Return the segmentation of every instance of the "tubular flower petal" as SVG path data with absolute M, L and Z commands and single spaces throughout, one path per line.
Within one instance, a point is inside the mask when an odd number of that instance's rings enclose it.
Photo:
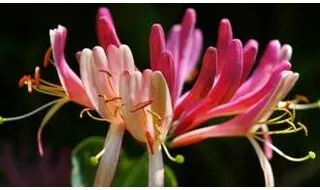
M 107 8 L 101 7 L 103 8 L 99 8 L 97 15 L 97 34 L 100 45 L 101 45 L 106 51 L 109 45 L 114 45 L 118 47 L 121 45 L 120 41 L 118 37 L 114 26 L 113 21 L 111 14 Z
M 103 48 L 98 46 L 91 49 L 85 49 L 81 52 L 79 60 L 80 60 L 80 72 L 85 91 L 93 105 L 93 108 L 99 113 L 102 118 L 96 118 L 90 115 L 92 117 L 97 120 L 107 121 L 111 123 L 110 128 L 107 134 L 103 151 L 96 156 L 94 160 L 98 160 L 101 156 L 101 160 L 97 171 L 94 186 L 110 186 L 114 175 L 119 156 L 124 131 L 126 127 L 125 122 L 123 119 L 122 107 L 124 106 L 123 99 L 120 95 L 120 85 L 121 73 L 125 72 L 128 73 L 132 73 L 135 67 L 131 51 L 128 46 L 124 45 L 117 47 L 113 45 L 109 45 L 106 52 L 105 52 Z
M 141 142 L 146 143 L 149 154 L 149 186 L 163 186 L 164 180 L 164 173 L 162 155 L 162 145 L 165 148 L 164 142 L 169 129 L 173 113 L 169 91 L 169 90 L 163 75 L 158 71 L 153 72 L 150 70 L 146 70 L 142 73 L 139 71 L 135 71 L 131 73 L 125 71 L 120 79 L 120 97 L 122 98 L 124 106 L 120 109 L 122 109 L 123 118 L 128 130 L 134 138 Z
M 151 69 L 155 71 L 158 70 L 165 74 L 165 78 L 168 84 L 173 105 L 175 105 L 182 92 L 182 88 L 184 83 L 194 71 L 196 68 L 196 64 L 198 60 L 202 46 L 202 34 L 199 29 L 195 29 L 196 19 L 196 14 L 195 10 L 191 9 L 187 9 L 181 24 L 173 26 L 169 35 L 167 42 L 165 42 L 165 38 L 163 30 L 161 24 L 154 24 L 152 27 L 149 41 L 150 45 L 150 55 Z M 169 62 L 160 61 L 162 56 L 168 56 L 162 53 L 166 50 L 170 51 L 173 59 Z M 165 64 L 170 64 L 167 68 Z
M 189 91 L 182 93 L 182 87 L 187 75 L 191 70 L 188 66 L 194 67 L 194 59 L 189 58 L 201 50 L 198 45 L 202 43 L 202 37 L 200 31 L 194 28 L 196 16 L 194 10 L 188 8 L 181 25 L 174 25 L 169 34 L 169 39 L 166 44 L 164 32 L 160 24 L 154 24 L 151 29 L 150 40 L 150 57 L 151 67 L 154 71 L 161 70 L 168 83 L 174 109 L 174 115 L 169 133 L 173 139 L 170 143 L 171 147 L 185 146 L 199 142 L 208 138 L 241 136 L 248 137 L 256 152 L 262 166 L 267 186 L 274 186 L 274 180 L 271 167 L 268 161 L 272 156 L 273 151 L 286 158 L 293 161 L 302 161 L 313 157 L 313 154 L 297 159 L 288 156 L 272 145 L 271 135 L 278 134 L 288 134 L 303 130 L 307 133 L 305 125 L 295 121 L 294 104 L 298 107 L 304 107 L 294 102 L 289 104 L 281 101 L 288 93 L 298 78 L 298 73 L 292 73 L 290 60 L 292 53 L 291 45 L 281 45 L 278 40 L 270 41 L 253 71 L 258 51 L 258 43 L 254 40 L 250 40 L 243 46 L 241 41 L 233 38 L 232 28 L 228 19 L 222 19 L 218 31 L 217 46 L 208 48 L 203 57 L 203 64 L 198 77 L 194 85 Z M 217 125 L 194 129 L 215 117 L 232 116 L 232 118 Z M 268 125 L 287 123 L 289 127 L 283 130 L 269 131 Z M 282 111 L 283 114 L 274 118 L 270 118 L 275 111 Z M 264 142 L 264 154 L 258 145 L 256 141 Z M 306 107 L 319 107 L 318 103 L 303 105 Z M 288 109 L 293 108 L 293 112 Z

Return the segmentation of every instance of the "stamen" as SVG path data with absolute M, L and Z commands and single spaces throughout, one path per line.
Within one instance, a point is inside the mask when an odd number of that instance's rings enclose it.
M 82 118 L 84 113 L 86 113 L 88 116 L 97 121 L 104 121 L 111 122 L 113 121 L 103 118 L 99 118 L 95 116 L 94 116 L 89 112 L 92 111 L 92 108 L 87 108 L 83 109 L 80 113 L 80 118 Z
M 296 127 L 293 122 L 288 121 L 286 122 L 291 126 L 287 128 L 282 130 L 278 130 L 265 132 L 256 132 L 253 134 L 260 135 L 264 135 L 266 134 L 271 135 L 286 134 L 300 132 L 298 131 L 304 130 L 306 136 L 308 135 L 308 131 L 306 126 L 299 122 L 296 123 L 300 126 L 298 127 Z
M 52 63 L 54 62 L 50 60 L 50 57 L 52 53 L 52 49 L 53 48 L 49 47 L 45 54 L 43 62 L 44 67 L 47 67 L 50 61 Z
M 161 131 L 161 123 L 162 119 L 160 115 L 155 112 L 151 111 L 152 110 L 147 110 L 147 112 L 151 114 L 154 117 L 152 118 L 156 118 L 156 123 L 154 125 L 155 134 L 155 138 L 159 140 L 160 139 Z
M 184 162 L 184 156 L 180 154 L 179 154 L 174 157 L 172 157 L 167 148 L 165 144 L 163 143 L 161 144 L 167 156 L 170 160 L 179 164 L 183 164 Z
M 99 162 L 99 160 L 104 153 L 105 151 L 105 149 L 102 149 L 96 156 L 92 156 L 90 159 L 90 161 L 95 167 Z
M 153 103 L 153 100 L 147 100 L 147 101 L 139 103 L 136 105 L 132 107 L 130 111 L 133 113 L 144 108 Z
M 293 122 L 295 118 L 295 111 L 291 112 L 287 109 L 283 108 L 278 108 L 275 110 L 286 112 L 281 115 L 271 119 L 270 119 L 266 121 L 256 123 L 259 124 L 276 124 L 287 123 L 289 120 L 289 122 Z M 289 117 L 285 119 L 281 119 L 287 115 L 289 115 Z
M 0 117 L 0 125 L 4 123 L 4 122 L 8 122 L 15 121 L 27 118 L 39 112 L 40 111 L 41 111 L 46 108 L 51 106 L 52 105 L 56 103 L 61 100 L 55 100 L 53 101 L 52 101 L 32 111 L 26 114 L 19 116 L 14 117 L 10 117 L 6 118 Z
M 308 152 L 308 155 L 305 156 L 301 158 L 296 158 L 289 156 L 285 154 L 280 150 L 276 147 L 270 143 L 261 138 L 257 136 L 252 136 L 261 142 L 264 143 L 277 153 L 281 156 L 288 160 L 295 162 L 300 162 L 305 161 L 309 159 L 315 159 L 316 155 L 315 152 L 311 151 Z

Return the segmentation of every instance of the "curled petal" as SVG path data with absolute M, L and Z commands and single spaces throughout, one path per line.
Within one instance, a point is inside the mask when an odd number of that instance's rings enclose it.
M 180 102 L 179 103 L 175 110 L 175 117 L 179 117 L 182 112 L 186 109 L 186 107 L 190 106 L 197 101 L 200 100 L 205 97 L 211 88 L 213 84 L 215 75 L 215 69 L 216 65 L 217 57 L 216 49 L 212 47 L 209 47 L 206 52 L 203 59 L 203 64 L 198 78 L 194 85 L 186 97 Z
M 67 35 L 67 31 L 65 27 L 59 25 L 57 29 L 51 30 L 50 31 L 50 39 L 52 50 L 53 57 L 60 81 L 65 91 L 71 100 L 87 107 L 91 107 L 91 104 L 86 95 L 82 86 L 82 84 L 80 79 L 72 70 L 68 65 L 65 59 L 64 51 L 66 40 Z
M 162 131 L 161 134 L 165 136 L 168 131 L 170 126 L 171 120 L 173 114 L 173 110 L 170 97 L 169 90 L 164 77 L 161 72 L 154 72 L 151 79 L 151 98 L 153 102 L 151 106 L 152 111 L 156 113 L 161 117 L 163 122 L 163 126 L 161 126 Z
M 163 29 L 161 25 L 159 24 L 154 24 L 151 29 L 150 37 L 149 41 L 150 53 L 150 59 L 151 69 L 155 71 L 158 70 L 159 70 L 161 62 L 159 61 L 162 53 L 165 49 L 165 38 Z
M 241 83 L 246 80 L 247 77 L 251 71 L 252 68 L 255 62 L 258 50 L 258 44 L 255 40 L 251 40 L 244 46 L 243 55 L 243 61 L 244 59 L 243 66 L 243 71 L 241 79 Z
M 98 69 L 97 69 L 93 59 L 92 52 L 92 51 L 88 49 L 84 49 L 81 54 L 80 61 L 80 73 L 84 88 L 88 97 L 90 100 L 94 108 L 98 111 L 99 111 L 99 107 L 98 96 L 99 93 L 97 87 L 98 89 L 97 83 L 96 85 L 95 75 Z
M 197 126 L 193 123 L 194 119 L 201 115 L 209 109 L 211 109 L 224 102 L 231 98 L 236 91 L 240 83 L 240 79 L 242 71 L 242 46 L 240 40 L 234 40 L 230 46 L 228 59 L 226 61 L 224 66 L 219 70 L 217 70 L 217 76 L 219 76 L 216 83 L 209 92 L 207 96 L 194 106 L 192 106 L 188 109 L 186 111 L 187 114 L 182 117 L 178 126 L 175 131 L 175 133 L 180 134 L 193 128 Z
M 118 47 L 121 45 L 120 41 L 117 35 L 113 22 L 111 18 L 111 14 L 106 12 L 107 11 L 103 10 L 101 12 L 100 10 L 97 19 L 97 33 L 99 42 L 102 47 L 103 47 L 106 51 L 109 45 L 114 45 Z

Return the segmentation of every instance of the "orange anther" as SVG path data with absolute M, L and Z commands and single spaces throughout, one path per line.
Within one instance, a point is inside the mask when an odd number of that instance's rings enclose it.
M 114 98 L 106 99 L 105 98 L 105 103 L 106 103 L 117 100 L 121 100 L 123 98 L 119 97 L 112 97 Z
M 26 75 L 24 75 L 19 81 L 18 86 L 21 87 L 25 85 L 30 78 L 30 76 Z
M 47 67 L 50 61 L 50 57 L 52 53 L 52 49 L 53 48 L 49 47 L 45 54 L 43 62 L 44 67 Z
M 101 72 L 106 73 L 109 77 L 113 77 L 112 76 L 111 72 L 108 71 L 103 69 L 100 69 L 99 72 Z
M 138 105 L 132 106 L 134 107 L 130 110 L 132 113 L 142 109 L 151 104 L 152 104 L 153 100 L 147 100 L 147 101 L 136 104 Z
M 287 109 L 288 109 L 291 103 L 292 102 L 288 100 L 285 102 L 285 106 L 283 106 Z
M 308 103 L 309 101 L 307 97 L 302 95 L 296 95 L 295 97 L 295 101 L 296 99 L 297 103 L 300 102 Z
M 35 68 L 35 72 L 34 77 L 36 87 L 39 87 L 40 83 L 40 68 L 38 66 Z

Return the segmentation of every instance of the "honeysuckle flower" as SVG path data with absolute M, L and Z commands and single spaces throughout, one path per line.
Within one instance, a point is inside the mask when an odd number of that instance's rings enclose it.
M 134 138 L 141 142 L 146 143 L 148 149 L 149 161 L 149 186 L 163 186 L 164 180 L 164 173 L 162 153 L 162 147 L 167 151 L 164 141 L 168 132 L 173 114 L 171 101 L 168 86 L 161 72 L 157 71 L 153 72 L 147 69 L 142 73 L 139 71 L 135 71 L 131 74 L 125 71 L 120 79 L 120 96 L 123 101 L 122 114 L 128 130 Z
M 181 95 L 184 82 L 194 75 L 196 71 L 196 64 L 198 60 L 202 46 L 202 32 L 198 29 L 195 28 L 196 20 L 196 13 L 194 9 L 187 9 L 181 24 L 173 26 L 169 34 L 167 42 L 165 42 L 163 30 L 161 24 L 154 24 L 152 27 L 150 37 L 150 62 L 152 70 L 158 70 L 162 72 L 165 77 L 169 87 L 170 93 L 174 107 L 176 105 Z
M 272 149 L 289 160 L 300 161 L 315 157 L 313 152 L 301 159 L 295 159 L 284 154 L 272 145 L 270 135 L 275 134 L 285 134 L 299 131 L 305 129 L 304 125 L 298 122 L 298 128 L 294 123 L 294 113 L 290 112 L 287 107 L 277 107 L 278 104 L 290 90 L 297 79 L 299 75 L 290 71 L 291 67 L 290 60 L 292 52 L 291 46 L 287 45 L 281 46 L 278 40 L 274 40 L 269 43 L 259 63 L 250 76 L 249 75 L 254 65 L 258 49 L 258 43 L 254 40 L 249 40 L 243 48 L 241 41 L 233 38 L 230 22 L 226 19 L 222 20 L 219 27 L 217 47 L 209 47 L 204 54 L 202 67 L 197 80 L 192 88 L 181 96 L 174 93 L 179 91 L 183 85 L 180 72 L 186 77 L 184 66 L 189 64 L 194 67 L 194 59 L 186 59 L 199 49 L 196 45 L 190 46 L 196 50 L 187 53 L 188 55 L 183 54 L 186 62 L 179 62 L 177 52 L 184 52 L 184 36 L 194 39 L 185 43 L 190 45 L 198 39 L 193 36 L 195 20 L 195 13 L 192 9 L 188 9 L 181 28 L 187 28 L 184 33 L 178 33 L 176 37 L 176 49 L 172 49 L 171 42 L 166 44 L 163 30 L 160 24 L 153 25 L 150 37 L 151 66 L 153 70 L 160 70 L 164 75 L 170 88 L 171 96 L 176 97 L 174 103 L 174 116 L 169 135 L 175 137 L 171 143 L 171 147 L 175 147 L 189 145 L 211 137 L 217 137 L 247 136 L 257 153 L 266 178 L 266 185 L 273 186 L 273 180 L 272 170 L 268 160 L 272 158 Z M 222 116 L 234 116 L 234 118 L 220 124 L 190 131 L 211 119 Z M 287 123 L 291 126 L 286 130 L 268 131 L 268 124 L 277 124 L 279 123 Z M 286 113 L 270 120 L 268 119 L 276 109 Z M 254 139 L 264 142 L 264 154 Z M 289 118 L 283 119 L 286 114 L 289 114 Z M 258 137 L 259 133 L 263 138 Z M 255 134 L 255 139 L 251 137 Z
M 111 123 L 102 152 L 95 157 L 97 159 L 101 158 L 98 168 L 94 184 L 96 186 L 110 186 L 115 172 L 119 156 L 123 134 L 126 128 L 121 111 L 121 107 L 123 106 L 122 99 L 119 94 L 121 87 L 120 83 L 121 77 L 121 73 L 126 72 L 131 73 L 135 70 L 132 54 L 128 46 L 124 45 L 119 46 L 119 48 L 113 45 L 108 45 L 106 53 L 102 47 L 98 46 L 92 49 L 85 49 L 81 52 L 80 61 L 80 72 L 82 81 L 87 94 L 94 108 L 102 118 L 97 120 L 107 121 Z
M 41 135 L 44 127 L 53 115 L 66 103 L 71 101 L 82 106 L 87 107 L 93 107 L 87 96 L 83 88 L 82 83 L 80 79 L 73 71 L 68 65 L 65 58 L 64 50 L 66 43 L 67 31 L 64 27 L 59 25 L 56 29 L 49 31 L 51 46 L 45 56 L 44 62 L 44 66 L 47 66 L 50 61 L 55 66 L 60 80 L 61 86 L 47 81 L 40 78 L 40 67 L 36 66 L 35 71 L 34 78 L 30 75 L 25 75 L 20 79 L 19 84 L 20 87 L 26 85 L 29 93 L 30 91 L 30 94 L 33 90 L 47 95 L 53 96 L 59 98 L 46 104 L 29 113 L 20 116 L 8 118 L 0 118 L 1 123 L 10 121 L 14 121 L 26 118 L 48 107 L 52 106 L 46 114 L 43 119 L 40 125 L 37 136 L 39 153 L 43 156 L 43 150 L 41 140 Z M 53 59 L 52 61 L 50 57 L 52 52 Z

